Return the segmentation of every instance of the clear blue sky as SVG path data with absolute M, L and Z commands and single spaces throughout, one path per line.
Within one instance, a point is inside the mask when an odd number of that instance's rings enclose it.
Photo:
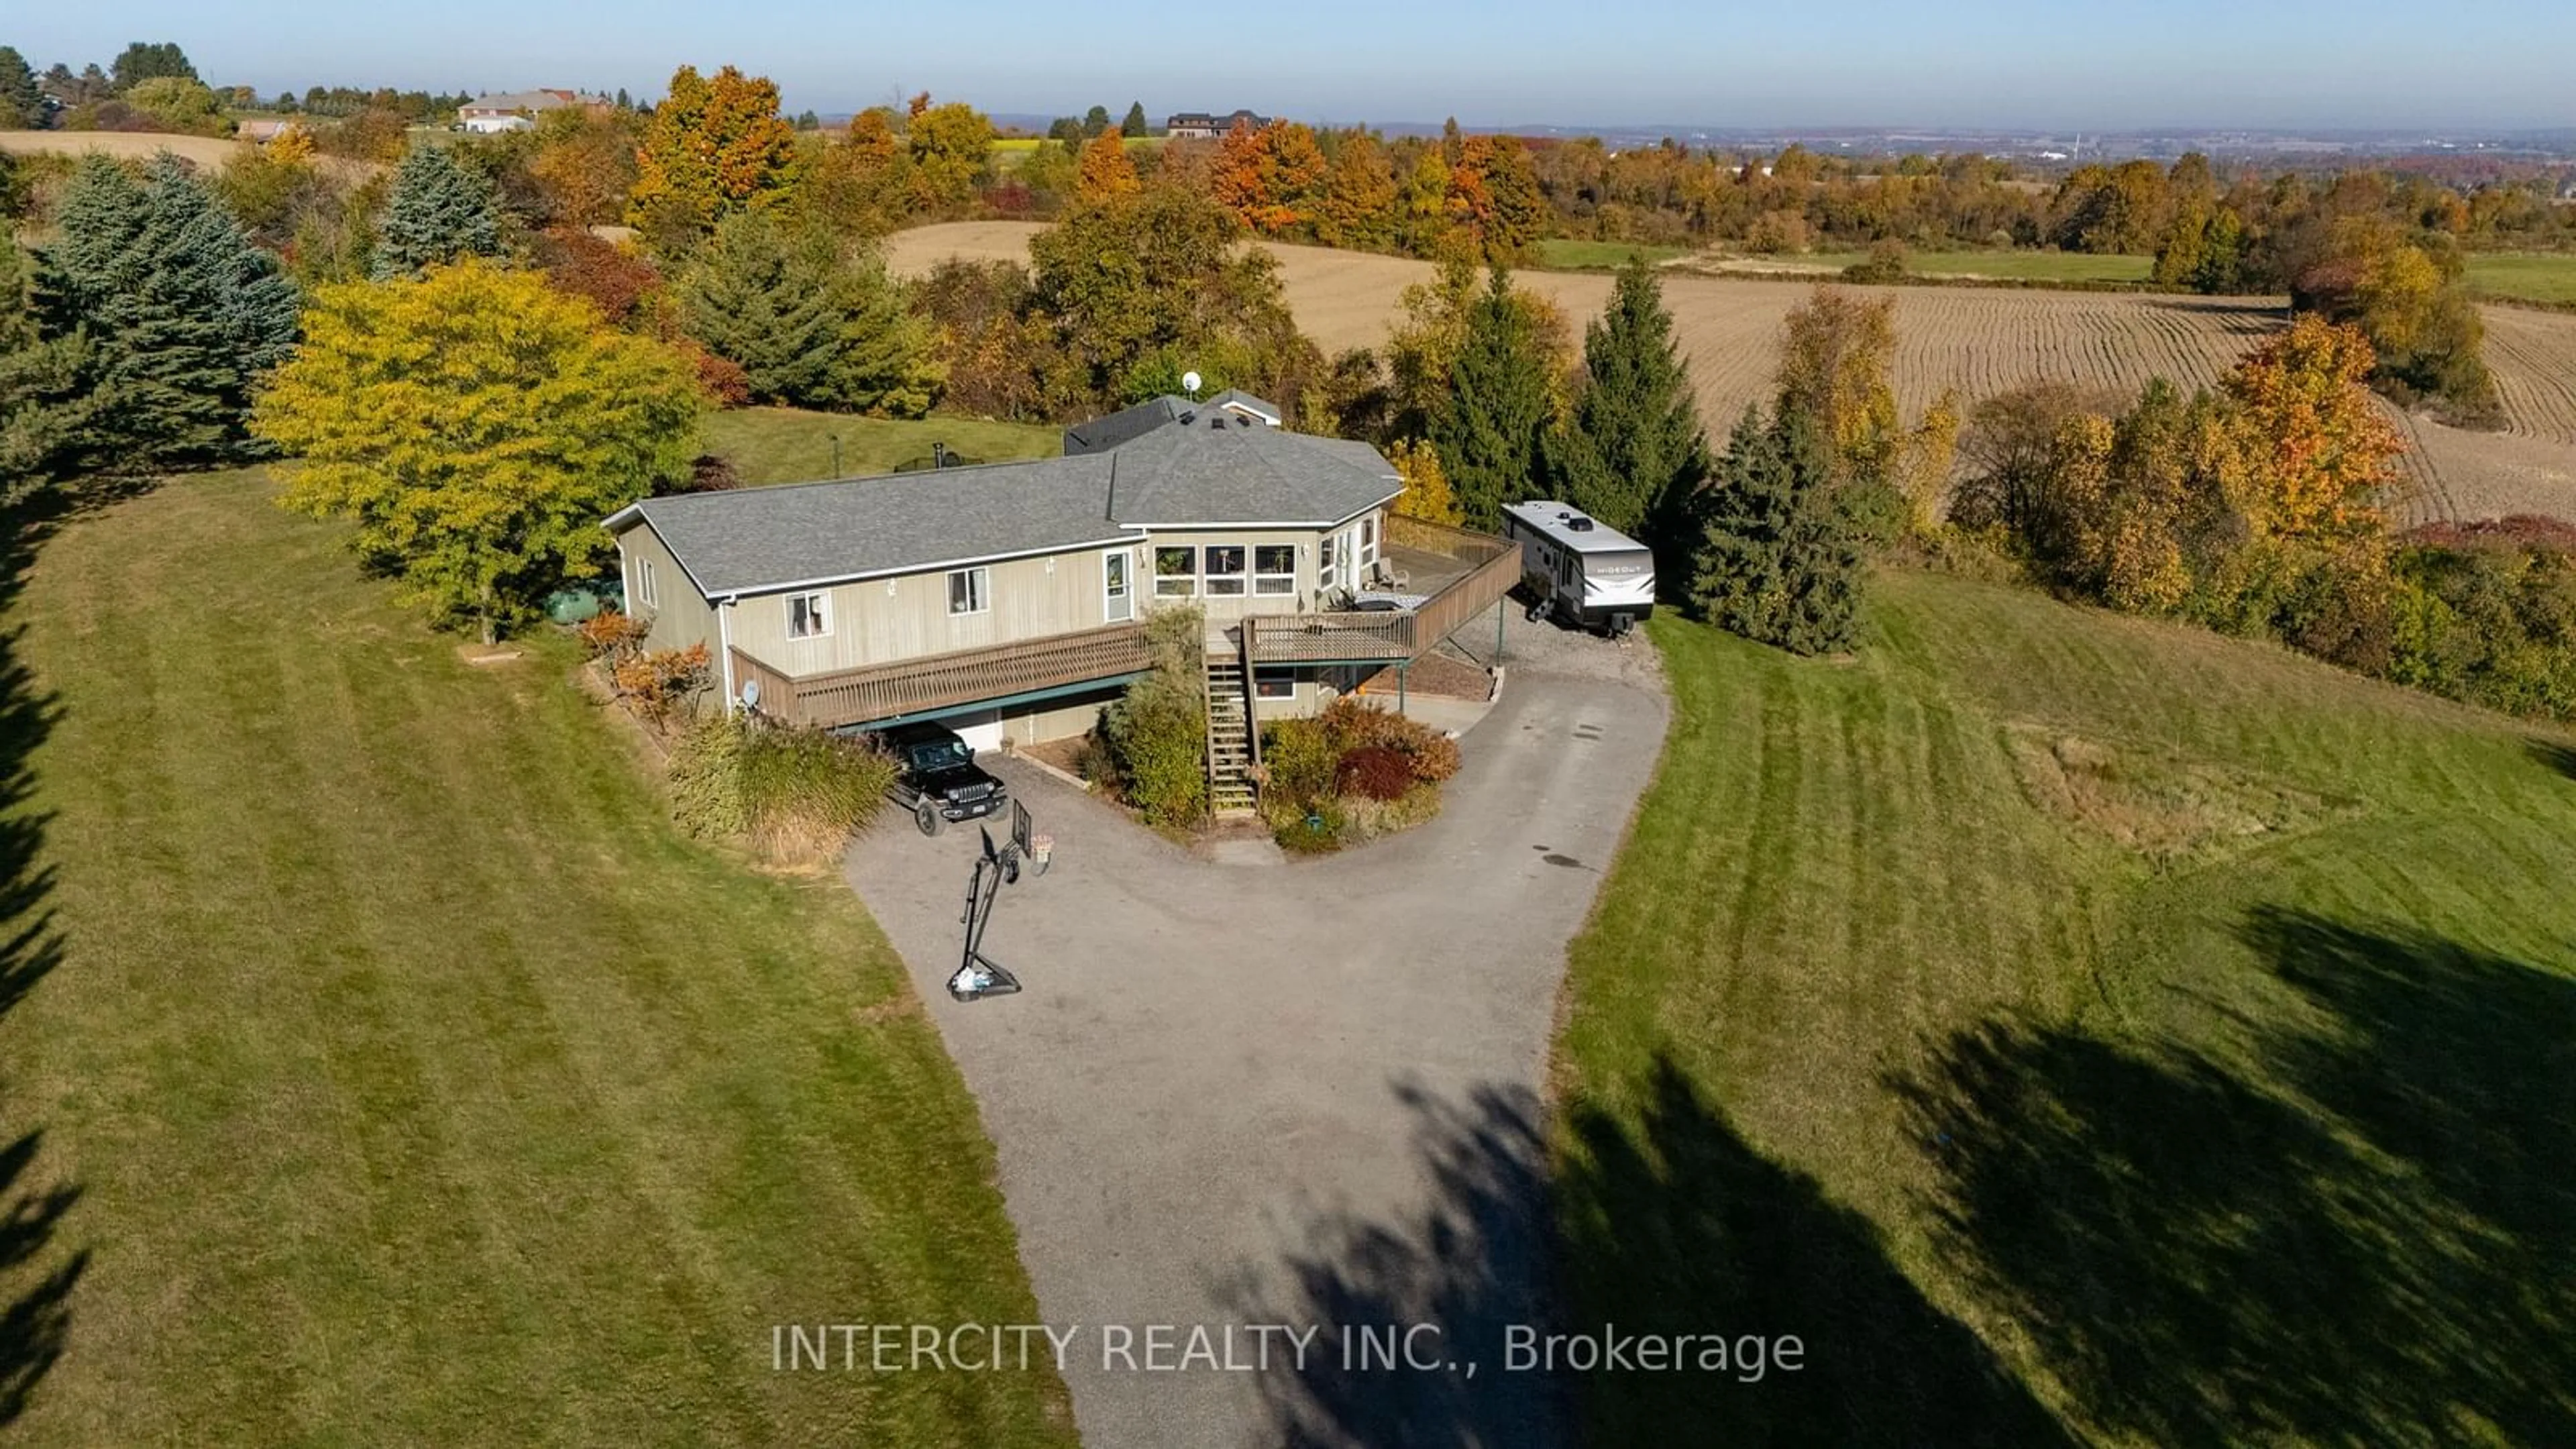
M 1142 99 L 1150 113 L 1241 106 L 1316 120 L 1433 121 L 1451 113 L 1470 124 L 1924 125 L 2035 128 L 2576 126 L 2576 0 L 2181 0 L 2111 6 L 2096 0 L 1870 0 L 1730 6 L 1699 0 L 1313 0 L 1247 6 L 859 0 L 642 0 L 614 5 L 472 0 L 400 5 L 279 4 L 208 7 L 203 0 L 41 5 L 29 0 L 0 21 L 0 38 L 36 63 L 106 61 L 130 39 L 178 40 L 210 82 L 277 89 L 336 83 L 479 91 L 575 85 L 658 95 L 675 64 L 735 64 L 778 80 L 790 110 L 846 111 L 920 88 L 1003 112 L 1060 113 Z

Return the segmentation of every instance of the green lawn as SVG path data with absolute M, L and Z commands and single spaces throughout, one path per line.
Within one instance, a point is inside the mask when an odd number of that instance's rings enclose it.
M 2478 293 L 2495 298 L 2576 305 L 2576 253 L 2515 254 L 2511 253 L 2470 253 L 2465 258 L 2465 276 L 2470 285 Z
M 474 668 L 358 573 L 339 531 L 277 510 L 265 471 L 183 478 L 62 529 L 9 601 L 4 741 L 26 774 L 3 829 L 13 922 L 0 999 L 0 1093 L 1 1260 L 0 1424 L 36 1378 L 19 1430 L 39 1443 L 1070 1443 L 1064 1392 L 1051 1373 L 773 1373 L 773 1323 L 1028 1321 L 1035 1316 L 974 1107 L 884 939 L 838 881 L 773 879 L 677 835 L 626 734 L 571 685 L 572 651 L 547 636 L 520 662 Z
M 1808 1368 L 1749 1386 L 1715 1374 L 1607 1373 L 1589 1383 L 1585 1411 L 1596 1442 L 2048 1443 L 2531 1443 L 2576 1441 L 2576 958 L 2576 743 L 2557 733 L 2356 679 L 2278 651 L 1937 576 L 1883 576 L 1857 661 L 1801 661 L 1683 622 L 1655 621 L 1677 709 L 1662 768 L 1572 962 L 1560 1051 L 1559 1204 L 1579 1324 L 1802 1336 Z
M 1536 268 L 1553 270 L 1614 270 L 1640 255 L 1651 264 L 1686 255 L 1691 249 L 1684 247 L 1570 238 L 1544 238 L 1534 244 Z
M 705 426 L 703 447 L 732 460 L 748 483 L 806 482 L 833 476 L 834 436 L 838 436 L 841 477 L 885 473 L 904 463 L 929 460 L 935 442 L 976 461 L 990 461 L 1053 456 L 1061 450 L 1061 429 L 942 416 L 920 421 L 902 421 L 783 408 L 743 408 L 711 414 Z

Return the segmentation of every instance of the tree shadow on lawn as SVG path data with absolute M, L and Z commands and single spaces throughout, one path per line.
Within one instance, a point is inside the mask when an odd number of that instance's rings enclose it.
M 39 1170 L 42 1130 L 0 1136 L 0 1240 L 0 1427 L 21 1416 L 35 1387 L 60 1356 L 68 1335 L 71 1292 L 87 1266 L 87 1250 L 65 1255 L 54 1248 L 61 1222 L 80 1196 L 79 1186 L 53 1181 Z M 0 636 L 0 1018 L 4 1016 L 64 959 L 64 945 L 48 904 L 54 881 L 41 857 L 48 817 L 31 805 L 34 787 L 33 755 L 58 722 L 54 700 L 39 692 L 19 656 L 21 631 L 13 627 Z M 38 546 L 80 502 L 54 498 L 0 508 L 0 618 L 13 610 Z
M 2528 754 L 2536 762 L 2555 771 L 2570 780 L 2576 780 L 2576 746 L 2562 741 L 2534 739 L 2527 743 Z
M 1312 1224 L 1308 1249 L 1287 1264 L 1290 1293 L 1236 1295 L 1242 1320 L 1327 1324 L 1302 1373 L 1262 1376 L 1281 1443 L 1437 1446 L 1555 1444 L 1581 1436 L 1594 1443 L 2049 1446 L 2069 1442 L 2051 1417 L 2001 1370 L 1976 1335 L 1929 1304 L 1888 1258 L 1871 1223 L 1827 1200 L 1814 1181 L 1768 1160 L 1742 1140 L 1681 1070 L 1659 1057 L 1634 1122 L 1578 1108 L 1563 1131 L 1554 1187 L 1537 1102 L 1525 1090 L 1480 1090 L 1461 1102 L 1403 1090 L 1435 1192 L 1426 1210 L 1397 1222 L 1329 1217 Z M 1513 1324 L 1548 1333 L 1696 1336 L 1682 1367 L 1510 1372 L 1505 1333 Z M 1437 1323 L 1441 1356 L 1478 1363 L 1478 1374 L 1356 1367 L 1356 1325 Z M 1726 1367 L 1701 1359 L 1710 1334 L 1726 1340 Z M 1785 1369 L 1779 1346 L 1792 1335 L 1801 1342 L 1800 1368 Z M 1763 1336 L 1761 1367 L 1744 1353 L 1746 1335 Z M 1557 1275 L 1574 1300 L 1572 1313 L 1555 1305 Z
M 2240 1062 L 2177 1043 L 2115 1043 L 2065 1029 L 1995 1021 L 1949 1039 L 1927 1071 L 1898 1085 L 1942 1183 L 1933 1206 L 1942 1253 L 1984 1299 L 2019 1324 L 2082 1418 L 2104 1434 L 2175 1446 L 2277 1441 L 2361 1444 L 2576 1443 L 2576 980 L 2402 928 L 2355 927 L 2300 912 L 2259 911 L 2241 933 L 2305 1008 L 2259 1028 Z

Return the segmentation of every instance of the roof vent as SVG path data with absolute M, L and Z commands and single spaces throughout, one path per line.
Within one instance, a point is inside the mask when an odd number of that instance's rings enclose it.
M 1566 516 L 1568 530 L 1574 532 L 1582 532 L 1591 531 L 1595 525 L 1591 518 L 1577 514 L 1570 514 Z

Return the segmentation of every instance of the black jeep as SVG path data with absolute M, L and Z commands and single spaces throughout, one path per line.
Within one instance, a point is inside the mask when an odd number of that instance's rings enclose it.
M 945 822 L 981 818 L 1002 810 L 1009 802 L 1004 784 L 974 763 L 974 752 L 954 731 L 933 722 L 920 722 L 892 727 L 878 733 L 878 742 L 894 755 L 902 770 L 888 792 L 894 803 L 912 813 L 922 834 L 938 835 Z

